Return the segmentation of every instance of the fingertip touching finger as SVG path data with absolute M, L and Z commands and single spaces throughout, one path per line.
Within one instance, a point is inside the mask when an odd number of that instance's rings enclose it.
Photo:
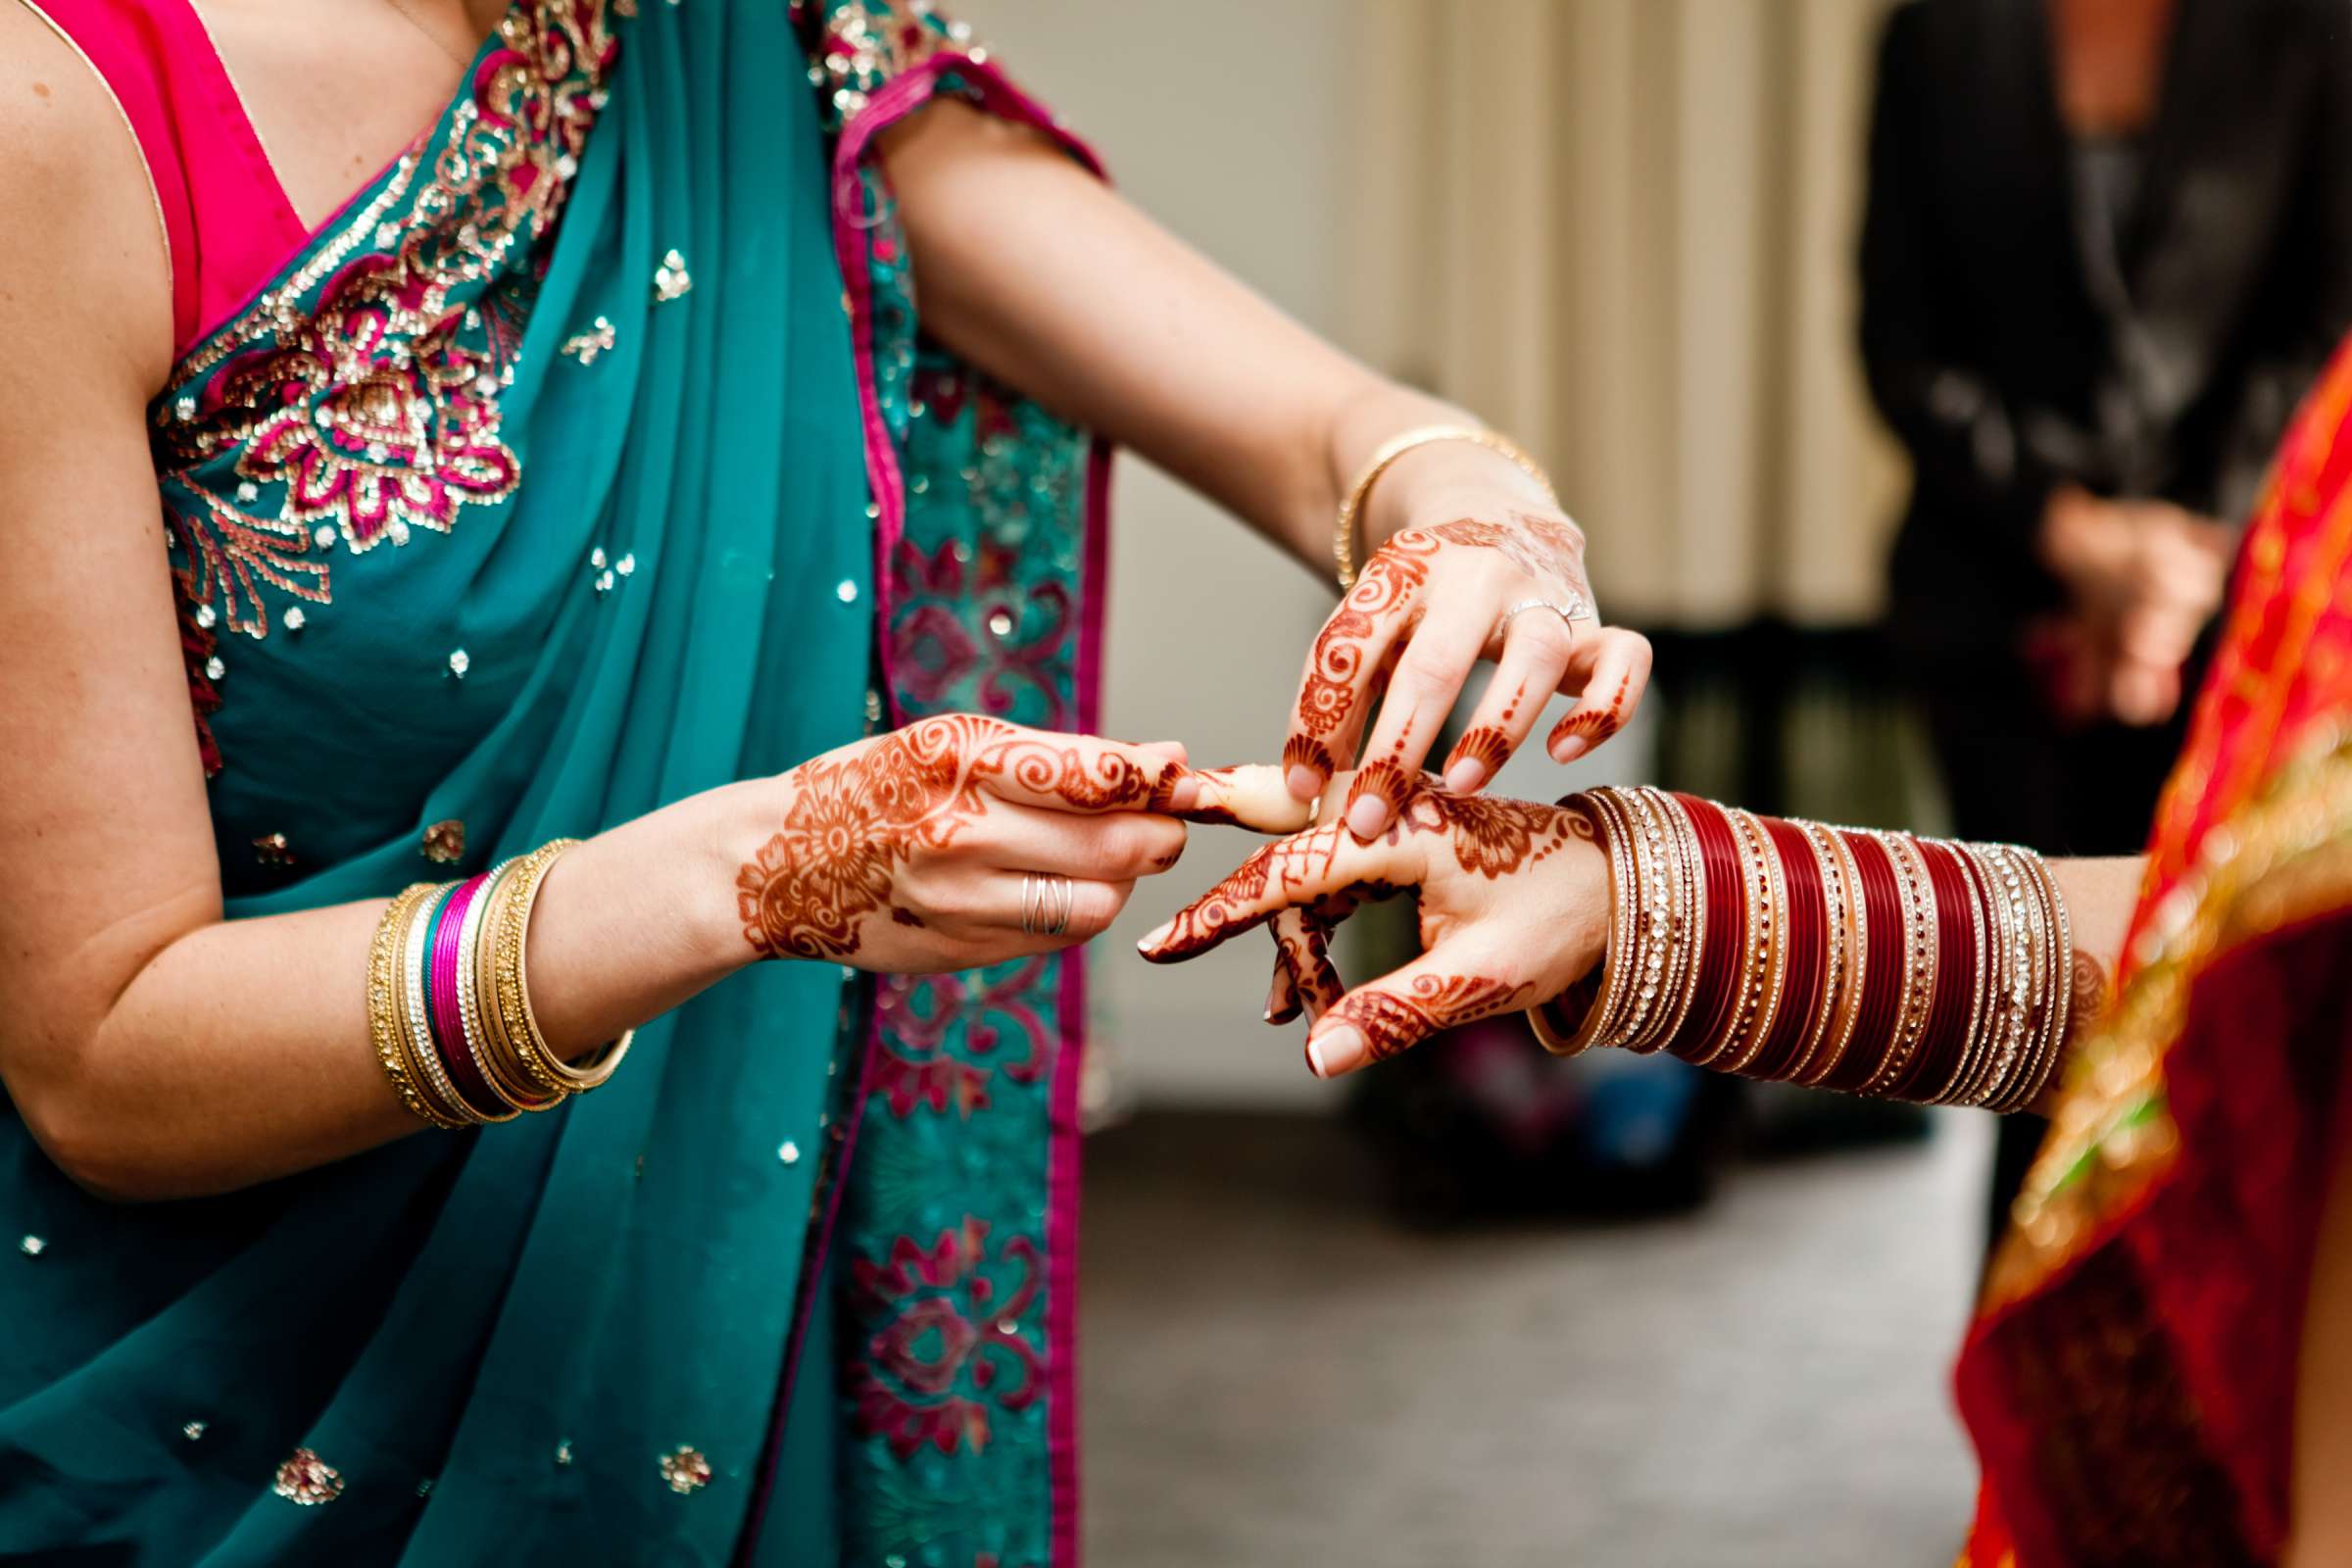
M 1154 792 L 1152 808 L 1194 822 L 1244 827 L 1270 835 L 1299 831 L 1312 819 L 1312 804 L 1294 797 L 1286 786 L 1282 768 L 1262 763 L 1204 769 L 1186 768 L 1168 773 Z

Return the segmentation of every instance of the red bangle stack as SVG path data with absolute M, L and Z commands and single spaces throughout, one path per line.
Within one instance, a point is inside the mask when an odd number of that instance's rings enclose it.
M 1887 1098 L 2010 1109 L 2032 1102 L 2054 1070 L 2067 1030 L 2067 912 L 2047 870 L 2032 852 L 1760 818 L 1696 798 L 1642 789 L 1593 791 L 1562 803 L 1583 809 L 1600 832 L 1609 858 L 1615 911 L 1602 983 L 1578 995 L 1591 1004 L 1572 1032 L 1556 1008 L 1531 1010 L 1539 1036 L 1555 1051 L 1597 1045 L 1668 1051 L 1692 1062 L 1766 1081 L 1792 1081 Z

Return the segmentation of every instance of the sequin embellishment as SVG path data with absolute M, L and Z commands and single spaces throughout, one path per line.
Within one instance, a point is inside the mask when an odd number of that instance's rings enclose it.
M 511 10 L 466 94 L 279 279 L 182 362 L 154 407 L 156 464 L 178 555 L 174 569 L 183 601 L 256 640 L 269 635 L 273 594 L 327 606 L 334 544 L 356 556 L 420 529 L 449 534 L 465 507 L 503 504 L 519 483 L 520 461 L 502 436 L 498 392 L 512 383 L 532 283 L 525 265 L 559 220 L 567 191 L 554 170 L 585 146 L 616 53 L 603 7 L 539 0 Z M 204 667 L 209 649 L 190 658 L 191 673 Z
M 36 1235 L 27 1234 L 20 1241 L 20 1250 L 24 1255 L 37 1257 L 45 1250 L 47 1245 L 44 1239 Z
M 274 832 L 255 838 L 252 842 L 257 862 L 266 865 L 283 867 L 292 865 L 296 859 L 287 837 L 283 832 Z
M 181 1430 L 184 1438 L 191 1443 L 202 1439 L 207 1429 L 207 1423 L 199 1420 L 193 1420 L 184 1424 Z
M 692 1446 L 682 1445 L 672 1452 L 661 1456 L 658 1462 L 661 1475 L 672 1492 L 681 1494 L 690 1494 L 708 1485 L 712 1476 L 712 1470 L 707 1458 Z
M 455 864 L 463 859 L 466 850 L 466 829 L 463 820 L 453 818 L 437 821 L 424 828 L 420 836 L 420 852 L 427 860 L 441 864 Z
M 300 1446 L 279 1466 L 275 1474 L 272 1490 L 275 1495 L 302 1506 L 315 1506 L 332 1501 L 340 1494 L 344 1484 L 339 1472 L 324 1462 L 314 1450 Z
M 666 253 L 654 275 L 654 297 L 658 303 L 667 303 L 680 297 L 691 290 L 692 281 L 681 253 L 673 248 Z
M 561 345 L 560 353 L 576 359 L 582 367 L 592 366 L 602 354 L 612 349 L 616 342 L 616 331 L 610 319 L 601 316 L 596 318 L 590 329 L 569 337 Z

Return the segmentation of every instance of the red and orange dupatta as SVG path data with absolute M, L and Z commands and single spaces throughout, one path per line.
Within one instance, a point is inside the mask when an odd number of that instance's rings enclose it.
M 1981 1452 L 1984 1481 L 1966 1568 L 2074 1568 L 2273 1562 L 2285 1542 L 2293 1391 L 2303 1307 L 2319 1212 L 2343 1126 L 2343 1060 L 2352 1041 L 2352 344 L 2345 345 L 2289 431 L 2239 559 L 2223 643 L 2161 807 L 2112 1015 L 2070 1066 L 2062 1108 L 2016 1209 L 1957 1373 L 1959 1403 Z

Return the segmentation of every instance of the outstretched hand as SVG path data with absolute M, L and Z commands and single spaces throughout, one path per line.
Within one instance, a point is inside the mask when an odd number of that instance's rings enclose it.
M 1424 774 L 1409 782 L 1388 826 L 1368 839 L 1356 836 L 1327 796 L 1319 824 L 1259 847 L 1230 875 L 1143 940 L 1139 950 L 1152 962 L 1181 961 L 1260 925 L 1271 926 L 1279 959 L 1267 1018 L 1278 1023 L 1304 1010 L 1312 1020 L 1305 1053 L 1311 1070 L 1328 1079 L 1394 1055 L 1439 1031 L 1556 997 L 1598 963 L 1605 942 L 1609 904 L 1607 864 L 1591 822 L 1574 809 L 1451 793 Z M 1416 893 L 1422 956 L 1389 975 L 1348 990 L 1330 961 L 1327 943 L 1334 928 L 1363 903 L 1409 891 Z

